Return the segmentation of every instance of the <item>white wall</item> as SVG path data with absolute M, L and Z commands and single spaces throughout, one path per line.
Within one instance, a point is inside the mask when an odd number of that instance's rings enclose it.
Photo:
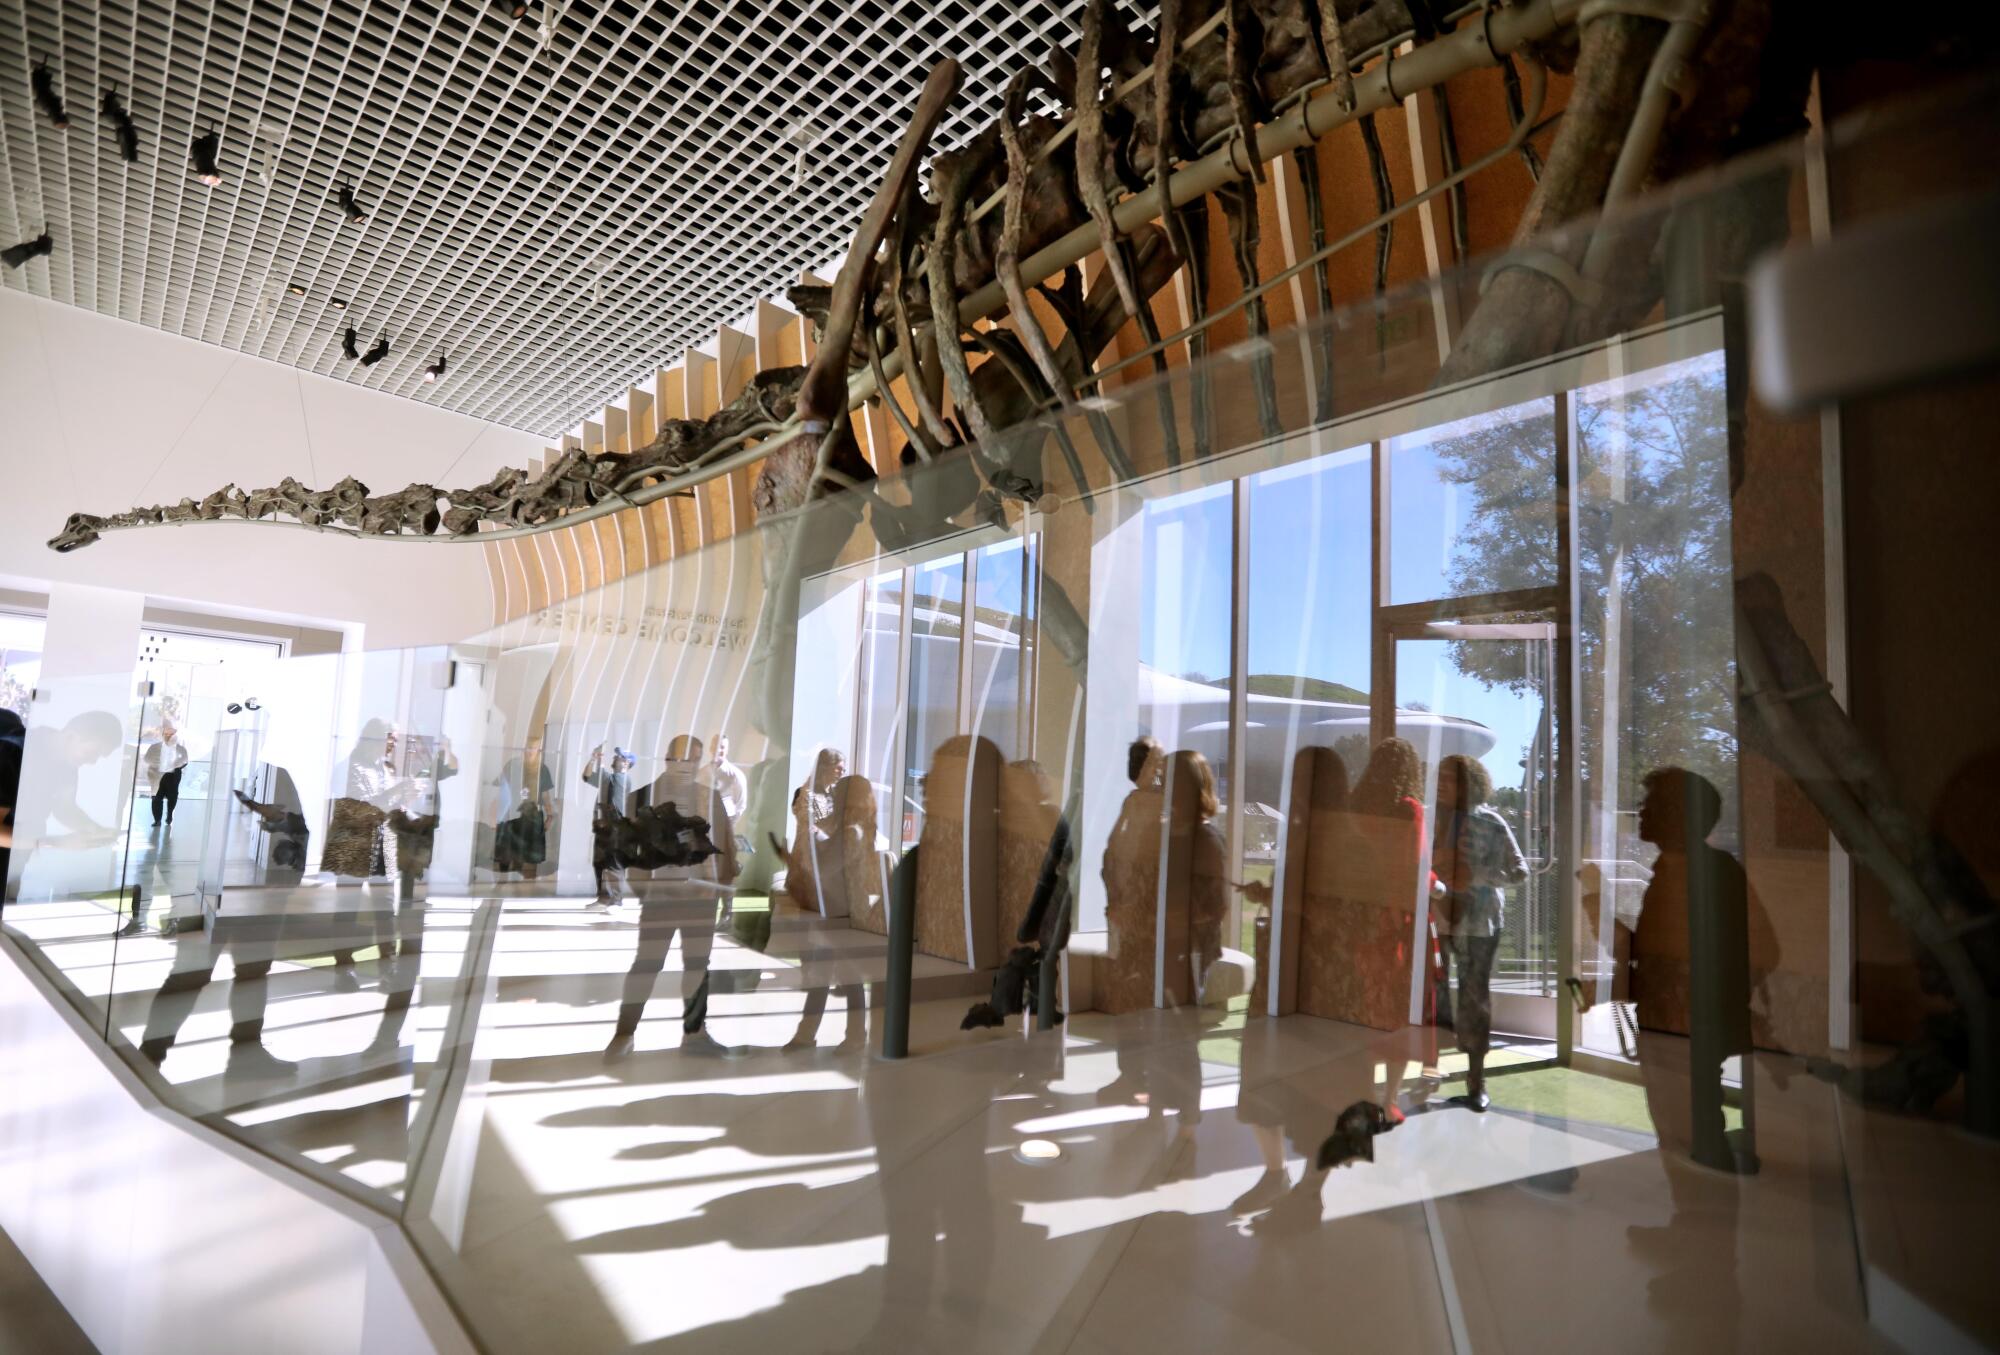
M 286 475 L 322 488 L 351 473 L 380 493 L 420 479 L 446 487 L 480 482 L 502 464 L 523 465 L 541 453 L 545 439 L 401 398 L 8 290 L 0 290 L 0 468 L 0 574 L 28 584 L 84 583 L 138 590 L 159 601 L 233 606 L 276 615 L 366 625 L 368 648 L 451 641 L 483 629 L 490 619 L 490 587 L 481 548 L 466 545 L 358 542 L 269 525 L 197 524 L 112 533 L 91 546 L 61 557 L 44 546 L 72 510 L 104 514 L 144 504 L 199 498 L 232 481 L 245 489 L 275 484 Z

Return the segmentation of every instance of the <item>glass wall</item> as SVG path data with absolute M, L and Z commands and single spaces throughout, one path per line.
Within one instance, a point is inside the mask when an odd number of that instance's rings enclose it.
M 39 673 L 46 624 L 40 617 L 0 612 L 0 706 L 26 721 L 30 697 Z

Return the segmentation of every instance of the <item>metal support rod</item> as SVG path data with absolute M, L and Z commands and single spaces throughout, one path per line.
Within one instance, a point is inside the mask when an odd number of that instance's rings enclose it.
M 905 852 L 891 874 L 888 895 L 888 949 L 882 1029 L 882 1058 L 899 1059 L 908 1057 L 914 935 L 914 918 L 918 854 L 921 844 L 915 844 Z

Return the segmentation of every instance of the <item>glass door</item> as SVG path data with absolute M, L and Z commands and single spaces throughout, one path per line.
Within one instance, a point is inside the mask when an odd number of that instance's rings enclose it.
M 1534 1057 L 1553 1057 L 1558 1034 L 1559 930 L 1567 873 L 1561 868 L 1557 769 L 1553 719 L 1556 708 L 1556 628 L 1552 619 L 1517 614 L 1501 618 L 1391 622 L 1384 635 L 1392 665 L 1393 709 L 1385 712 L 1395 734 L 1417 749 L 1428 827 L 1435 832 L 1438 768 L 1443 757 L 1467 755 L 1485 772 L 1487 802 L 1505 821 L 1527 864 L 1526 878 L 1505 886 L 1500 939 L 1492 980 L 1494 1029 Z

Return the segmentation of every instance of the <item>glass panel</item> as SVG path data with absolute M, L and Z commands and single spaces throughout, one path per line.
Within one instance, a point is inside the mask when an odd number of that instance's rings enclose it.
M 1151 735 L 1169 752 L 1187 748 L 1202 755 L 1211 767 L 1226 811 L 1232 799 L 1228 783 L 1231 583 L 1233 508 L 1231 486 L 1226 483 L 1147 503 L 1144 513 L 1143 550 L 1137 561 L 1140 625 L 1136 692 L 1136 734 Z
M 1244 879 L 1271 884 L 1284 832 L 1290 777 L 1299 747 L 1328 746 L 1340 756 L 1351 783 L 1367 760 L 1371 671 L 1371 448 L 1363 445 L 1253 476 L 1249 488 L 1248 678 L 1243 845 Z
M 891 840 L 900 840 L 899 792 L 902 778 L 897 768 L 897 738 L 903 727 L 904 708 L 900 666 L 902 637 L 903 571 L 897 570 L 871 578 L 863 590 L 862 634 L 858 649 L 859 669 L 854 771 L 871 781 L 878 810 L 878 831 L 884 849 Z
M 906 850 L 922 837 L 926 778 L 933 755 L 958 729 L 959 668 L 964 606 L 964 557 L 954 556 L 912 569 L 907 731 L 905 741 L 901 847 Z
M 1457 596 L 1476 596 L 1556 583 L 1554 400 L 1538 399 L 1387 440 L 1385 483 L 1389 543 L 1387 601 L 1394 604 Z
M 1577 1044 L 1600 1054 L 1631 1058 L 1633 1012 L 1615 981 L 1618 964 L 1630 958 L 1630 942 L 1658 848 L 1639 838 L 1638 818 L 1648 776 L 1672 767 L 1694 772 L 1716 788 L 1723 807 L 1711 843 L 1740 856 L 1727 404 L 1724 355 L 1717 351 L 1585 387 L 1575 395 L 1578 657 L 1582 785 L 1578 974 L 1594 1003 L 1578 1024 Z
M 1035 541 L 1015 539 L 983 548 L 975 554 L 975 602 L 972 631 L 971 668 L 972 733 L 991 739 L 1004 759 L 1011 761 L 1028 756 L 1032 746 L 1032 694 L 1035 579 L 1038 562 Z
M 0 709 L 9 710 L 26 724 L 30 696 L 39 676 L 46 625 L 42 618 L 0 613 Z

